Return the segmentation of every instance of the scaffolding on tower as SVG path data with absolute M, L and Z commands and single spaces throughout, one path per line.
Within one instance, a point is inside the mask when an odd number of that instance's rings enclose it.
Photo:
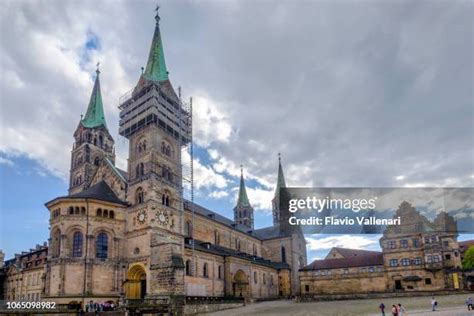
M 181 91 L 181 86 L 178 89 L 178 94 L 184 111 L 182 112 L 184 116 L 180 121 L 188 125 L 190 130 L 189 141 L 183 144 L 182 144 L 180 138 L 180 146 L 181 150 L 180 161 L 182 173 L 182 178 L 183 182 L 181 195 L 183 198 L 183 221 L 185 217 L 184 214 L 185 201 L 190 201 L 189 207 L 192 215 L 191 224 L 192 230 L 187 232 L 192 239 L 192 256 L 194 260 L 194 220 L 195 216 L 194 197 L 194 154 L 193 131 L 193 101 L 191 96 L 188 102 L 182 100 Z M 184 226 L 182 225 L 184 233 Z

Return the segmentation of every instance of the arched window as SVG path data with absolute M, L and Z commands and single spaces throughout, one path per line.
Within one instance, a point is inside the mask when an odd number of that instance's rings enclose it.
M 100 158 L 99 157 L 95 157 L 94 161 L 94 165 L 99 166 L 100 162 Z
M 98 208 L 96 212 L 96 216 L 98 217 L 102 217 L 102 209 L 100 208 Z
M 186 273 L 187 276 L 192 276 L 192 265 L 191 260 L 187 260 L 185 265 Z
M 138 163 L 136 166 L 136 177 L 139 178 L 140 176 L 140 168 Z
M 143 176 L 144 174 L 144 164 L 142 163 L 140 163 L 140 175 Z
M 165 192 L 162 196 L 162 204 L 166 206 L 170 206 L 170 201 L 169 194 Z
M 59 257 L 60 251 L 60 234 L 61 234 L 59 229 L 57 229 L 53 232 L 52 243 L 52 257 Z
M 108 237 L 106 233 L 102 232 L 97 235 L 96 242 L 96 257 L 100 259 L 106 259 L 108 256 Z
M 258 255 L 257 251 L 257 247 L 254 243 L 253 246 L 253 255 L 257 256 Z
M 108 210 L 106 209 L 104 209 L 103 213 L 103 217 L 108 217 Z
M 193 229 L 191 221 L 186 221 L 185 228 L 185 235 L 188 237 L 192 237 L 192 233 L 193 233 L 192 231 Z
M 115 215 L 113 210 L 110 210 L 109 213 L 109 218 L 114 219 Z
M 103 145 L 103 136 L 101 135 L 99 135 L 99 145 L 102 149 Z
M 235 246 L 237 251 L 240 251 L 241 247 L 240 246 L 240 240 L 241 239 L 237 238 L 235 240 Z
M 140 204 L 144 202 L 144 193 L 142 188 L 140 186 L 136 191 L 135 196 L 135 200 L 136 204 Z
M 75 215 L 79 215 L 80 213 L 80 208 L 76 206 L 74 209 L 74 213 Z
M 220 244 L 220 238 L 219 233 L 216 229 L 214 232 L 214 234 L 215 244 L 218 245 Z
M 218 278 L 221 279 L 223 278 L 223 269 L 221 265 L 219 265 L 218 268 Z
M 68 209 L 68 213 L 69 215 L 73 215 L 74 213 L 74 209 L 71 205 Z
M 72 257 L 82 257 L 83 240 L 83 236 L 81 232 L 77 231 L 73 234 L 72 254 Z
M 282 262 L 286 262 L 286 252 L 285 247 L 282 246 L 281 249 L 281 260 Z
M 81 215 L 85 215 L 86 211 L 85 207 L 81 207 Z
M 265 286 L 266 282 L 266 275 L 267 274 L 263 273 L 263 283 Z
M 209 264 L 205 263 L 203 265 L 203 277 L 207 278 L 209 277 L 208 270 L 208 265 Z
M 254 273 L 254 283 L 257 284 L 258 282 L 258 278 L 256 270 Z

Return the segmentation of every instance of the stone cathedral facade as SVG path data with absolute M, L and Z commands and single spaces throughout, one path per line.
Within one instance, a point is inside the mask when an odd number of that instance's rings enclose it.
M 281 161 L 278 166 L 278 176 L 273 207 L 274 226 L 258 229 L 254 229 L 254 211 L 248 198 L 242 173 L 237 203 L 234 209 L 234 221 L 183 198 L 181 149 L 191 141 L 191 129 L 189 115 L 169 80 L 159 25 L 160 17 L 156 14 L 156 25 L 146 66 L 135 87 L 120 100 L 119 134 L 128 139 L 129 149 L 127 171 L 121 170 L 115 166 L 114 140 L 107 127 L 101 95 L 100 74 L 98 69 L 86 114 L 81 119 L 74 134 L 74 143 L 71 154 L 70 184 L 68 194 L 45 203 L 51 215 L 48 257 L 45 270 L 43 298 L 63 303 L 74 301 L 122 301 L 142 299 L 165 304 L 179 311 L 186 297 L 241 297 L 252 299 L 283 297 L 300 294 L 298 270 L 307 263 L 305 238 L 301 231 L 288 229 L 280 220 L 279 190 L 285 183 Z

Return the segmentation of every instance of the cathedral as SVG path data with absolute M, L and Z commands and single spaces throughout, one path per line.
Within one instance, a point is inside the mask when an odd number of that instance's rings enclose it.
M 160 18 L 157 11 L 156 22 L 147 63 L 135 87 L 120 99 L 119 134 L 128 139 L 129 149 L 127 171 L 121 170 L 115 164 L 114 140 L 107 127 L 100 87 L 100 72 L 98 68 L 86 113 L 81 119 L 74 133 L 74 142 L 71 153 L 70 181 L 68 194 L 47 202 L 46 206 L 50 212 L 50 237 L 44 279 L 43 299 L 64 304 L 71 302 L 106 301 L 121 302 L 126 305 L 140 300 L 142 304 L 167 305 L 171 311 L 180 312 L 189 297 L 213 298 L 234 297 L 251 300 L 284 297 L 300 294 L 298 270 L 307 264 L 305 237 L 299 229 L 290 229 L 283 219 L 287 218 L 279 205 L 279 190 L 286 185 L 280 158 L 273 206 L 273 226 L 254 229 L 254 210 L 248 197 L 242 171 L 233 220 L 185 199 L 183 193 L 182 148 L 190 143 L 192 130 L 189 111 L 184 105 L 169 79 L 160 30 Z

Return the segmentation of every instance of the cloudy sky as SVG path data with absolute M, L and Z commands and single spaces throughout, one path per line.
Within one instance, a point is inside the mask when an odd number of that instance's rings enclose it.
M 161 27 L 170 78 L 175 87 L 181 86 L 185 97 L 194 96 L 197 202 L 231 217 L 238 186 L 239 165 L 244 164 L 250 199 L 256 210 L 256 227 L 262 227 L 271 224 L 270 203 L 276 179 L 277 153 L 281 151 L 288 185 L 297 186 L 474 186 L 473 30 L 474 12 L 472 1 L 161 1 Z M 48 238 L 48 214 L 43 203 L 66 192 L 73 132 L 86 109 L 93 83 L 95 64 L 100 61 L 102 91 L 108 126 L 116 141 L 119 167 L 126 169 L 127 141 L 118 136 L 118 98 L 135 86 L 146 59 L 154 27 L 155 1 L 8 1 L 1 1 L 0 93 L 1 109 L 0 144 L 1 225 L 0 246 L 10 256 Z M 332 245 L 377 248 L 376 238 L 342 236 L 314 236 L 309 239 L 310 259 L 320 256 Z

